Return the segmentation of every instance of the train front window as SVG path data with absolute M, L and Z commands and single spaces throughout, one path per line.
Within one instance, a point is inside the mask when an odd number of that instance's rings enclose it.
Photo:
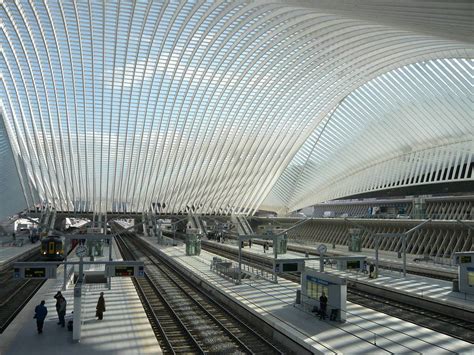
M 54 253 L 55 249 L 55 244 L 54 242 L 50 242 L 48 248 L 49 253 Z

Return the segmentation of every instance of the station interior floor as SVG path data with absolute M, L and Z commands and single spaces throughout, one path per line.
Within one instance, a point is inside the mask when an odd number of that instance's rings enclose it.
M 473 353 L 474 345 L 354 304 L 348 304 L 349 321 L 342 325 L 316 319 L 313 314 L 295 307 L 295 293 L 299 286 L 282 278 L 277 286 L 264 279 L 252 279 L 237 285 L 210 271 L 209 267 L 213 254 L 202 251 L 200 256 L 190 257 L 184 255 L 184 246 L 169 247 L 158 246 L 152 238 L 143 238 L 147 243 L 160 250 L 198 278 L 212 285 L 256 314 L 264 318 L 279 330 L 305 343 L 313 352 L 372 353 L 410 353 L 414 352 L 429 353 Z M 58 279 L 48 280 L 0 337 L 0 355 L 55 354 L 155 354 L 162 353 L 131 280 L 127 278 L 113 278 L 111 291 L 103 284 L 88 284 L 83 301 L 83 323 L 81 343 L 72 342 L 72 333 L 57 325 L 57 318 L 53 296 L 62 286 L 62 271 L 58 271 Z M 386 287 L 402 288 L 407 292 L 423 292 L 427 296 L 431 294 L 438 296 L 449 291 L 449 285 L 418 277 L 401 278 L 400 273 L 382 273 L 377 280 L 368 280 L 366 276 L 345 274 L 336 270 L 326 269 L 342 276 L 364 278 L 369 282 L 382 284 Z M 42 336 L 38 335 L 33 317 L 35 306 L 44 298 L 49 311 Z M 107 310 L 103 322 L 95 319 L 95 307 L 100 291 L 105 292 Z M 68 319 L 73 305 L 72 289 L 63 292 L 68 300 Z M 470 312 L 474 312 L 474 299 L 459 299 L 460 303 L 465 303 Z M 264 256 L 263 249 L 256 245 L 250 249 L 243 249 Z M 301 257 L 301 254 L 289 252 L 285 257 Z M 116 251 L 113 247 L 114 260 L 121 260 Z M 8 253 L 24 250 L 16 247 Z M 394 255 L 381 255 L 389 260 Z M 234 242 L 225 245 L 237 248 Z M 272 257 L 272 248 L 265 256 Z M 315 260 L 311 266 L 318 267 Z M 108 255 L 108 251 L 104 249 L 104 255 Z

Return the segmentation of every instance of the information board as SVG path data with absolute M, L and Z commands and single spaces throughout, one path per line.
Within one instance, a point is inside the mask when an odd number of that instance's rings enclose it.
M 14 279 L 42 279 L 57 278 L 57 265 L 54 263 L 29 262 L 23 263 L 19 262 L 14 264 Z
M 460 258 L 460 263 L 471 263 L 472 259 L 470 255 L 461 255 Z
M 301 272 L 304 270 L 304 266 L 305 262 L 303 259 L 288 259 L 286 260 L 281 260 L 274 264 L 274 271 L 275 273 L 296 272 Z
M 105 273 L 106 277 L 144 277 L 144 266 L 142 262 L 130 261 L 121 261 L 119 262 L 110 262 L 106 264 Z
M 298 263 L 287 263 L 283 264 L 283 272 L 297 272 L 298 270 Z
M 347 263 L 347 269 L 360 269 L 360 260 L 348 260 Z
M 129 277 L 134 276 L 134 271 L 135 267 L 133 266 L 115 266 L 115 272 L 114 276 L 127 276 Z
M 25 268 L 24 271 L 24 278 L 46 278 L 46 268 L 44 267 L 31 267 L 29 268 Z

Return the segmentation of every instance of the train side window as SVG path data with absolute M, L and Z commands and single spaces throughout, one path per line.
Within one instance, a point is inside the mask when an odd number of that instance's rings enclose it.
M 468 284 L 470 287 L 474 287 L 474 273 L 473 271 L 469 271 L 468 274 Z

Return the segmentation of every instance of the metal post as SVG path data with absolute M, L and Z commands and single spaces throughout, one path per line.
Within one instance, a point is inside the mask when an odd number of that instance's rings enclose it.
M 66 290 L 67 284 L 67 257 L 68 243 L 68 239 L 65 238 L 64 254 L 65 258 L 64 259 L 64 265 L 63 269 L 64 273 L 63 285 L 62 289 L 65 290 Z
M 81 336 L 81 330 L 82 324 L 81 315 L 82 307 L 81 303 L 82 297 L 82 281 L 80 282 L 78 281 L 75 286 L 74 289 L 74 306 L 73 329 L 73 342 L 80 342 Z
M 82 282 L 83 280 L 83 265 L 84 267 L 83 261 L 83 257 L 80 257 L 79 268 L 78 282 Z
M 241 284 L 241 280 L 242 264 L 242 256 L 241 243 L 240 236 L 238 240 L 239 246 L 239 265 L 238 280 L 238 284 Z
M 278 236 L 274 236 L 273 240 L 273 244 L 274 260 L 273 264 L 274 266 L 273 270 L 274 274 L 274 277 L 275 283 L 278 283 L 277 273 L 276 271 L 277 253 L 277 249 L 276 245 L 278 241 Z
M 324 253 L 320 253 L 319 257 L 320 263 L 320 272 L 324 272 Z
M 403 259 L 403 276 L 406 277 L 406 236 L 405 233 L 402 237 L 402 241 Z
M 375 277 L 373 278 L 377 278 L 378 277 L 379 259 L 379 235 L 375 235 L 375 264 L 376 262 L 375 269 Z
M 112 261 L 112 251 L 113 239 L 111 238 L 107 239 L 109 240 L 109 261 Z M 108 288 L 110 291 L 111 287 L 111 277 L 108 277 L 108 281 L 107 279 L 108 284 Z

